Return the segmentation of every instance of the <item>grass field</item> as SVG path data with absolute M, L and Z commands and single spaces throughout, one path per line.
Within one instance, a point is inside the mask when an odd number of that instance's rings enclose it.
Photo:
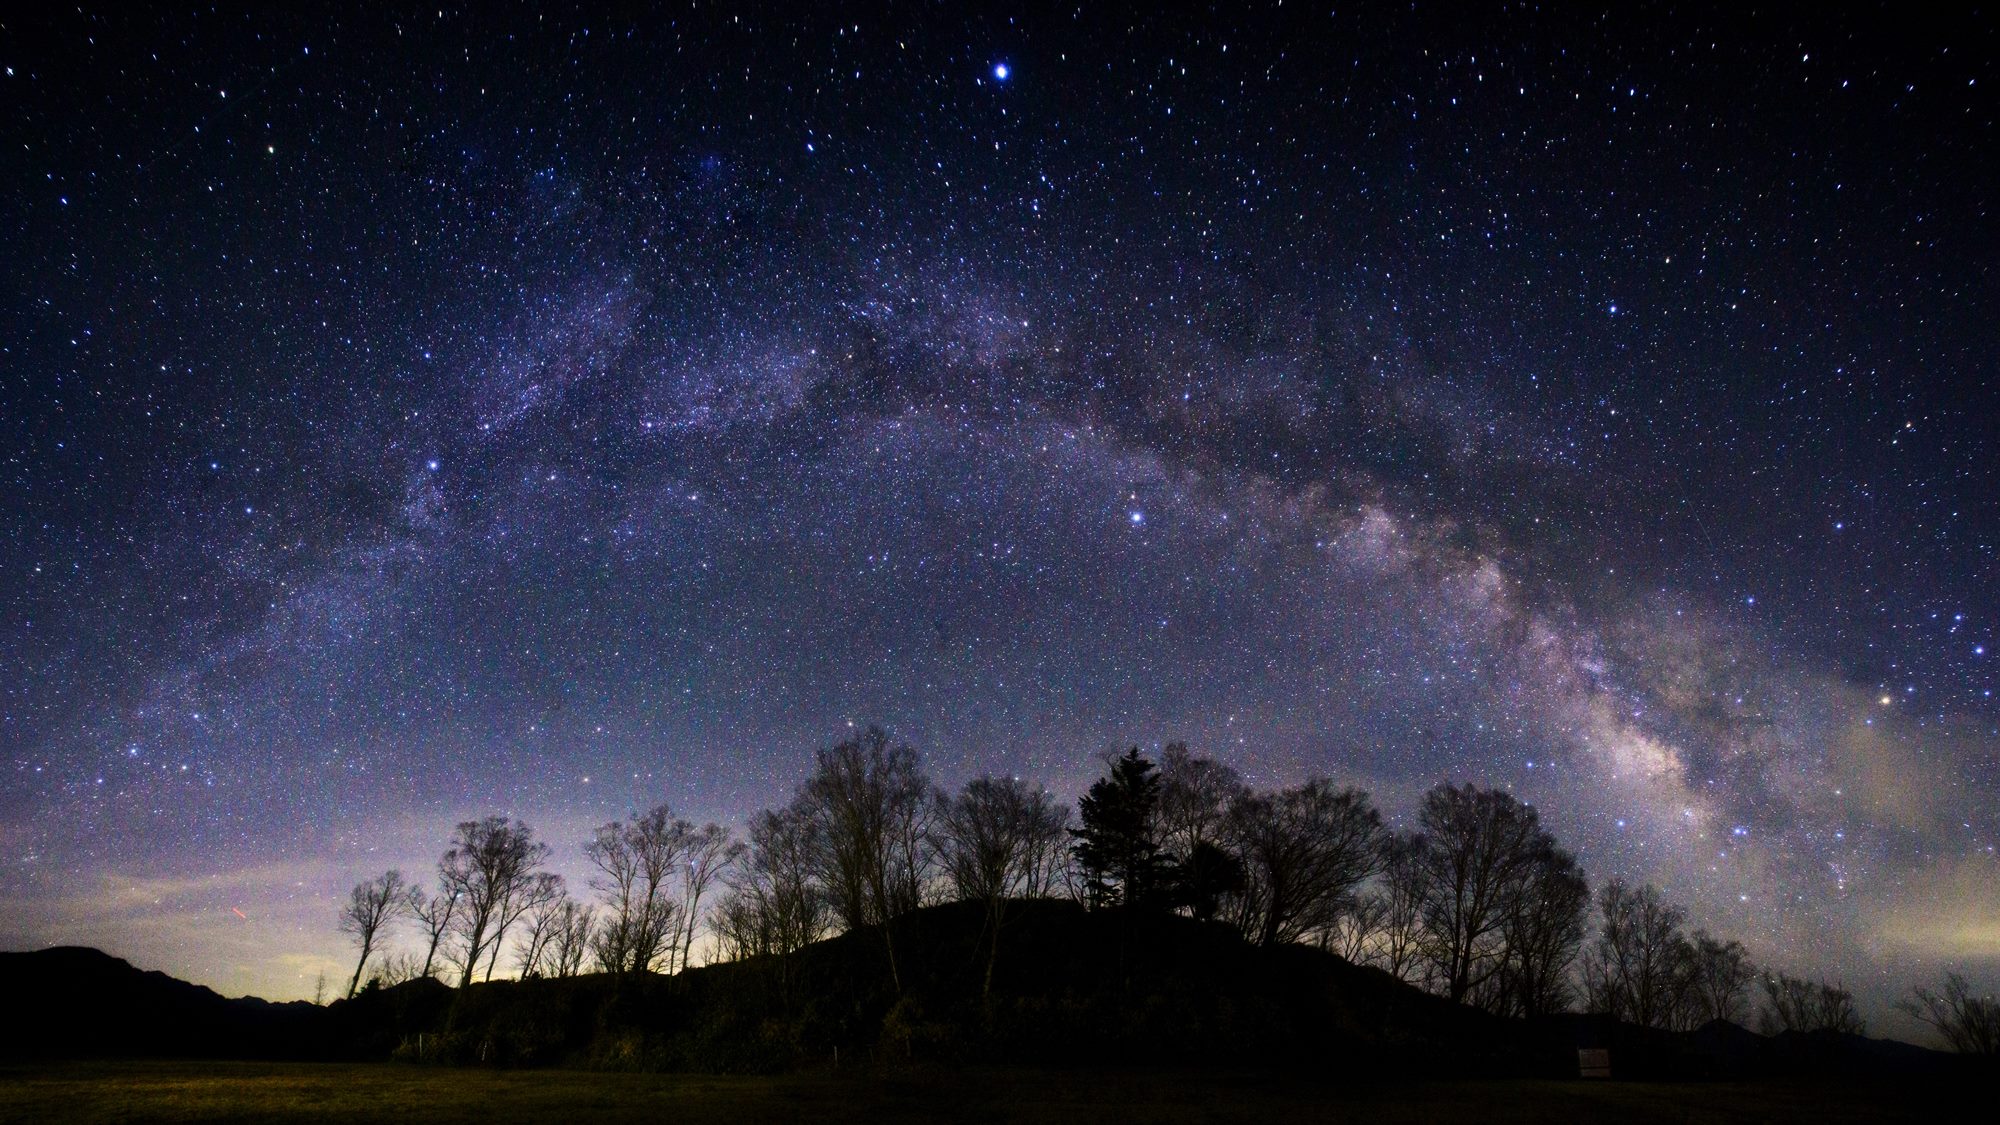
M 1488 1081 L 1364 1087 L 1275 1081 L 1253 1075 L 1032 1070 L 921 1070 L 879 1075 L 798 1075 L 766 1078 L 620 1074 L 568 1071 L 476 1071 L 375 1064 L 276 1064 L 221 1062 L 99 1062 L 0 1067 L 0 1121 L 69 1122 L 201 1121 L 618 1122 L 909 1122 L 942 1120 L 1048 1122 L 1359 1122 L 1363 1123 L 1605 1121 L 1621 1124 L 1722 1122 L 1861 1122 L 1920 1119 L 1941 1115 L 1952 1102 L 1950 1089 L 1796 1082 L 1743 1085 Z

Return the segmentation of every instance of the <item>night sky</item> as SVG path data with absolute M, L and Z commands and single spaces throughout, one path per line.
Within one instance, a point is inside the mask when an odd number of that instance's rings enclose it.
M 871 721 L 916 745 L 941 783 L 1002 771 L 1078 794 L 1110 748 L 1184 740 L 1268 786 L 1322 774 L 1367 788 L 1399 825 L 1440 780 L 1506 787 L 1534 804 L 1595 879 L 1651 880 L 1765 963 L 1845 979 L 1883 1032 L 1888 998 L 1951 967 L 2000 981 L 2000 228 L 1995 19 L 1908 26 L 1908 5 L 1795 15 L 1290 4 L 1134 21 L 1102 5 L 978 15 L 957 5 L 783 17 L 700 4 L 634 22 L 575 12 L 50 14 L 0 23 L 0 947 L 84 942 L 225 990 L 296 998 L 352 966 L 333 917 L 349 884 L 392 865 L 426 880 L 454 821 L 493 812 L 525 817 L 576 881 L 591 826 L 652 803 L 727 823 L 787 799 L 816 749 Z

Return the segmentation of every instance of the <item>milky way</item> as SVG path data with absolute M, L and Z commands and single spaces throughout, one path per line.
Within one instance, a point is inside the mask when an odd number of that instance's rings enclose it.
M 389 865 L 426 873 L 454 820 L 501 811 L 535 824 L 574 876 L 590 825 L 666 799 L 683 815 L 732 821 L 785 798 L 817 748 L 870 721 L 914 743 L 941 781 L 1006 771 L 1076 794 L 1112 747 L 1183 739 L 1270 786 L 1321 774 L 1369 788 L 1395 820 L 1439 780 L 1506 786 L 1535 805 L 1596 878 L 1649 879 L 1770 964 L 1844 978 L 1873 1006 L 1945 966 L 2000 977 L 2000 622 L 1995 58 L 1992 22 L 1902 27 L 1883 15 L 1697 19 L 1293 10 L 1134 23 L 1107 12 L 776 17 L 694 9 L 632 24 L 590 15 L 52 17 L 0 26 L 6 298 L 0 309 L 1 942 L 88 942 L 229 990 L 297 997 L 342 956 L 332 908 L 349 883 Z

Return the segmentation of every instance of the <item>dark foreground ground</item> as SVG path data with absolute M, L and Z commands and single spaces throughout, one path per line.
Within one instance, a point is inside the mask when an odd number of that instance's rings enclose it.
M 918 1070 L 871 1076 L 714 1077 L 559 1071 L 489 1071 L 396 1065 L 204 1062 L 92 1062 L 0 1067 L 0 1121 L 204 1121 L 617 1122 L 880 1122 L 944 1120 L 1050 1122 L 1354 1122 L 1358 1123 L 1608 1121 L 1620 1124 L 1724 1122 L 1866 1122 L 1939 1118 L 1968 1091 L 1929 1083 L 1789 1081 L 1748 1084 L 1681 1084 L 1521 1081 L 1440 1081 L 1377 1087 L 1302 1083 L 1253 1075 L 1041 1070 Z

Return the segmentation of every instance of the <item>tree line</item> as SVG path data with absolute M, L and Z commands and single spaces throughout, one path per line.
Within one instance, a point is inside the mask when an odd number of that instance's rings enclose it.
M 1593 893 L 1580 864 L 1541 823 L 1535 809 L 1501 790 L 1443 784 L 1424 794 L 1408 832 L 1391 831 L 1366 792 L 1316 777 L 1294 786 L 1257 792 L 1230 767 L 1171 743 L 1156 764 L 1135 748 L 1113 759 L 1073 810 L 1042 788 L 1008 777 L 977 777 L 951 793 L 934 786 L 913 749 L 873 727 L 816 754 L 814 770 L 785 805 L 752 816 L 745 834 L 675 818 L 666 805 L 601 826 L 582 847 L 590 868 L 587 899 L 574 898 L 529 826 L 502 816 L 459 823 L 429 891 L 392 869 L 355 886 L 339 917 L 359 952 L 347 993 L 354 996 L 374 959 L 373 985 L 444 975 L 463 987 L 506 967 L 523 977 L 676 972 L 691 966 L 704 935 L 713 959 L 765 959 L 788 996 L 795 954 L 838 932 L 871 933 L 893 988 L 904 987 L 897 919 L 926 906 L 956 900 L 981 906 L 982 993 L 990 993 L 1012 905 L 1027 899 L 1064 898 L 1129 916 L 1175 913 L 1233 928 L 1255 945 L 1311 944 L 1453 1000 L 1504 1015 L 1536 1016 L 1580 1009 L 1650 1027 L 1684 1031 L 1717 1019 L 1744 1022 L 1755 1002 L 1760 1031 L 1863 1031 L 1850 993 L 1837 984 L 1758 970 L 1740 943 L 1686 927 L 1687 911 L 1653 888 L 1612 880 Z M 2000 1005 L 1951 974 L 1941 990 L 1919 989 L 1898 1007 L 1934 1027 L 1955 1049 L 1992 1055 L 2000 1046 Z M 412 930 L 416 949 L 378 958 L 392 924 Z

